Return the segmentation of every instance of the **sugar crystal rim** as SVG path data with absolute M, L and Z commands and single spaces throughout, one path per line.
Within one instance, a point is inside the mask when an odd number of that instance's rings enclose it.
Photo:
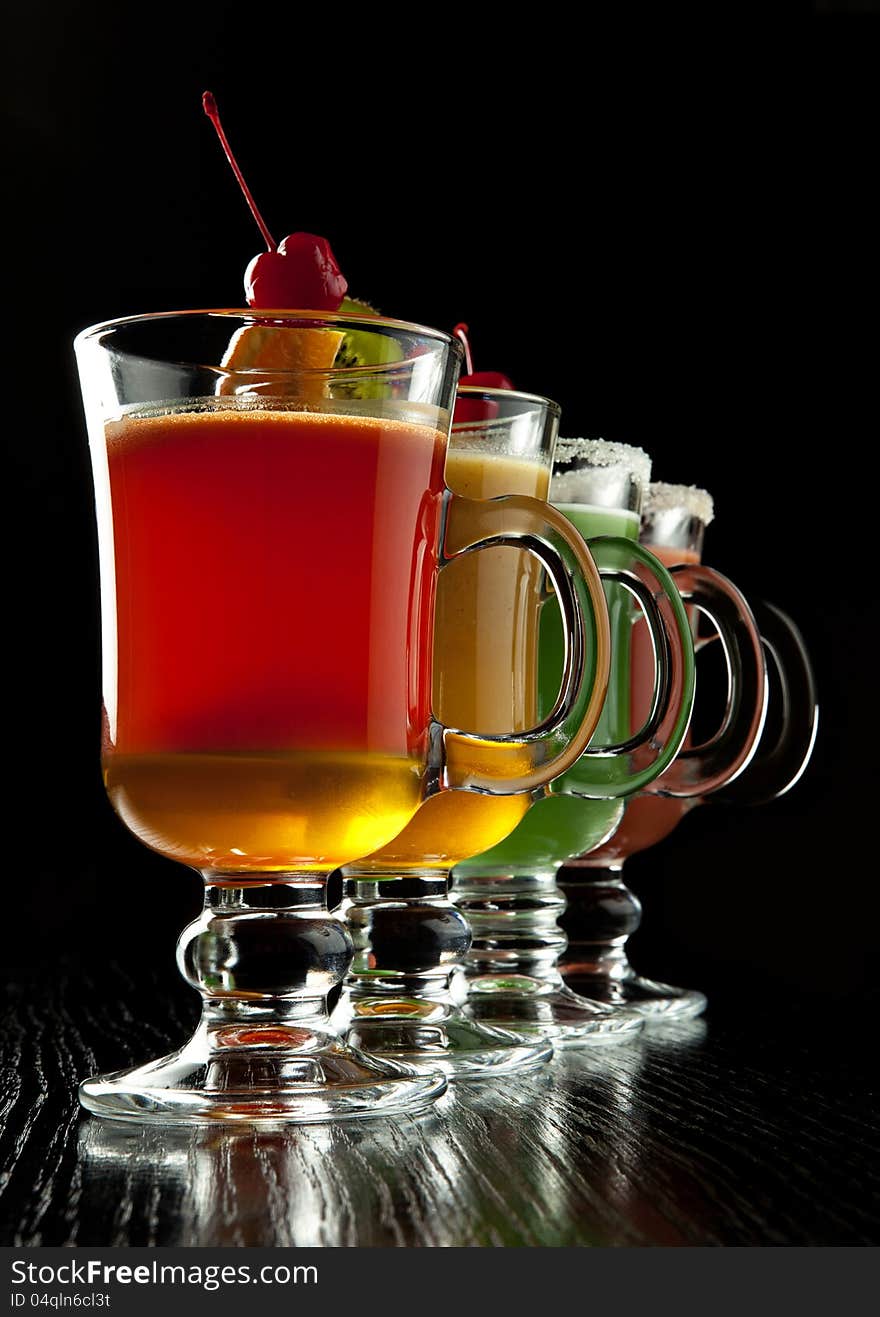
M 710 524 L 714 518 L 714 501 L 712 495 L 704 489 L 694 486 L 661 482 L 652 482 L 646 490 L 643 507 L 643 516 L 657 512 L 683 510 L 706 525 Z
M 652 459 L 642 448 L 601 438 L 560 437 L 556 443 L 555 460 L 557 464 L 579 460 L 584 461 L 595 467 L 619 467 L 627 469 L 643 487 L 647 487 L 651 475 Z

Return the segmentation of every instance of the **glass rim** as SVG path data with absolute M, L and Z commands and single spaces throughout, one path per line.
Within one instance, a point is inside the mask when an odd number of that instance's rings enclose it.
M 556 448 L 553 482 L 578 480 L 593 475 L 597 477 L 604 474 L 612 478 L 618 476 L 639 487 L 643 494 L 649 484 L 652 472 L 653 459 L 645 450 L 638 446 L 596 437 L 560 435 Z
M 517 390 L 498 388 L 492 388 L 475 385 L 459 384 L 457 390 L 458 395 L 466 395 L 470 397 L 482 397 L 492 401 L 515 400 L 538 405 L 552 415 L 561 418 L 562 410 L 561 405 L 554 400 L 544 396 Z M 473 425 L 473 422 L 461 422 L 458 424 Z
M 700 522 L 706 527 L 714 520 L 714 499 L 710 492 L 699 486 L 678 484 L 667 482 L 650 482 L 645 492 L 642 511 L 642 520 L 665 515 L 688 516 Z
M 74 351 L 81 345 L 93 343 L 104 335 L 129 326 L 172 320 L 184 322 L 191 319 L 234 319 L 255 322 L 266 320 L 303 323 L 307 326 L 318 327 L 336 324 L 353 326 L 367 330 L 380 328 L 401 331 L 431 340 L 452 350 L 462 363 L 464 359 L 464 350 L 459 340 L 452 335 L 422 324 L 381 316 L 344 312 L 225 307 L 164 311 L 118 317 L 90 325 L 77 332 L 73 340 Z M 351 369 L 365 369 L 361 367 L 299 367 L 288 373 L 302 375 L 311 373 L 326 374 L 335 370 L 341 373 Z M 398 362 L 367 367 L 371 372 L 402 365 Z M 272 374 L 286 374 L 285 370 L 272 367 Z M 121 354 L 135 356 L 139 354 L 119 349 Z M 193 361 L 185 364 L 199 367 L 202 363 Z M 218 369 L 215 365 L 206 369 Z

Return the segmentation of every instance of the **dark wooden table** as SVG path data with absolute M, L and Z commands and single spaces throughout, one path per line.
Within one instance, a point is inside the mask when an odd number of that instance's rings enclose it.
M 529 1078 L 459 1088 L 426 1117 L 271 1132 L 173 1131 L 96 1121 L 79 1113 L 74 1084 L 88 1073 L 141 1061 L 183 1041 L 194 1017 L 193 1000 L 169 983 L 136 984 L 111 966 L 99 979 L 60 974 L 35 976 L 8 989 L 0 1089 L 0 1243 L 22 1245 L 478 1245 L 856 1245 L 880 1243 L 877 1152 L 880 1136 L 867 1069 L 875 1048 L 870 1031 L 838 1030 L 806 1011 L 786 1020 L 773 1008 L 737 1021 L 732 1011 L 651 1034 L 631 1045 L 569 1051 Z

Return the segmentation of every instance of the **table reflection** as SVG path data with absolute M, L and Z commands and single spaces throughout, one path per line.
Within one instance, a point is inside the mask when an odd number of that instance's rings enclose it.
M 634 1042 L 562 1052 L 547 1067 L 515 1081 L 488 1081 L 451 1090 L 427 1115 L 329 1126 L 173 1129 L 85 1119 L 79 1133 L 80 1186 L 103 1242 L 164 1245 L 298 1246 L 603 1245 L 682 1241 L 673 1223 L 667 1222 L 651 1172 L 660 1136 L 651 1079 L 652 1068 L 684 1060 L 706 1034 L 703 1021 L 683 1021 Z

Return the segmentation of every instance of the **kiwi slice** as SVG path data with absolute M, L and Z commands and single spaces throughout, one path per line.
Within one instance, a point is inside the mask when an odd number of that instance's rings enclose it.
M 403 360 L 400 345 L 392 338 L 384 334 L 359 329 L 346 331 L 334 361 L 334 368 L 379 367 Z M 346 384 L 345 391 L 348 396 L 360 398 L 374 398 L 384 396 L 388 389 L 387 381 L 367 378 Z M 339 308 L 340 312 L 379 317 L 381 313 L 365 301 L 345 297 Z

